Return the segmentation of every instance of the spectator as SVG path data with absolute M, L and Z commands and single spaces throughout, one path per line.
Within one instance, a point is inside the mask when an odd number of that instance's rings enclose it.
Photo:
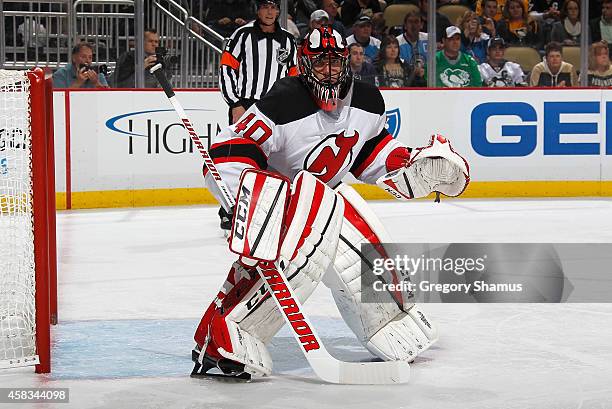
M 581 27 L 580 14 L 580 5 L 579 0 L 565 0 L 561 10 L 561 21 L 555 22 L 553 25 L 551 35 L 551 41 L 558 42 L 566 46 L 580 46 Z
M 223 0 L 209 0 L 206 12 L 206 24 L 225 38 L 229 37 L 235 30 L 244 25 L 249 21 L 254 19 L 255 15 L 252 0 L 235 0 L 231 1 Z
M 497 35 L 503 37 L 507 44 L 516 45 L 521 45 L 530 46 L 540 50 L 543 39 L 539 26 L 536 20 L 529 17 L 526 8 L 521 0 L 507 0 L 503 10 L 503 18 L 498 22 L 497 29 Z
M 590 22 L 591 40 L 595 42 L 603 40 L 607 42 L 608 44 L 612 43 L 612 0 L 603 0 L 601 8 L 601 17 L 592 19 Z
M 530 2 L 529 15 L 532 19 L 538 22 L 541 32 L 542 43 L 544 44 L 550 41 L 552 28 L 555 23 L 560 21 L 561 17 L 561 12 L 560 10 L 561 6 L 565 0 L 531 0 Z
M 376 66 L 378 86 L 383 87 L 398 88 L 416 86 L 425 86 L 426 82 L 424 78 L 424 68 L 422 64 L 420 65 L 411 66 L 401 59 L 399 55 L 399 43 L 396 37 L 388 34 L 383 40 L 376 62 Z
M 343 37 L 347 38 L 347 30 L 343 23 L 338 19 L 338 3 L 334 0 L 322 0 L 322 9 L 327 12 L 329 17 L 329 21 L 333 29 L 340 33 Z
M 349 27 L 356 23 L 360 16 L 367 16 L 371 19 L 377 13 L 383 14 L 378 0 L 345 0 L 342 4 L 341 18 L 345 27 Z
M 376 69 L 372 64 L 366 61 L 363 47 L 358 43 L 352 43 L 349 47 L 349 62 L 351 71 L 355 79 L 365 81 L 375 86 L 376 80 Z
M 296 40 L 300 38 L 300 31 L 296 24 L 293 20 L 292 16 L 288 13 L 287 26 L 286 30 L 293 35 Z
M 612 68 L 610 63 L 609 50 L 608 44 L 604 41 L 600 41 L 592 44 L 589 51 L 588 74 L 587 80 L 588 86 L 594 87 L 607 88 L 612 87 Z
M 504 1 L 492 0 L 477 0 L 475 10 L 478 15 L 483 17 L 485 16 L 492 19 L 496 22 L 501 19 L 503 7 L 505 3 Z
M 318 5 L 318 1 L 314 0 L 288 0 L 288 4 L 293 3 L 293 12 L 290 11 L 290 14 L 294 15 L 294 20 L 297 26 L 300 30 L 301 36 L 304 36 L 308 30 L 310 16 L 315 10 L 319 9 Z
M 405 15 L 403 25 L 404 33 L 398 36 L 397 37 L 400 48 L 400 58 L 412 65 L 419 61 L 424 63 L 427 59 L 427 33 L 421 32 L 422 24 L 421 15 L 419 11 L 410 11 Z
M 441 50 L 442 44 L 442 40 L 444 36 L 445 31 L 451 24 L 450 20 L 444 15 L 436 11 L 436 36 L 437 48 Z M 428 0 L 419 0 L 419 7 L 421 12 L 422 26 L 422 31 L 428 34 Z
M 497 0 L 483 0 L 482 4 L 481 11 L 478 13 L 482 30 L 486 33 L 491 37 L 496 37 L 496 24 L 498 13 L 501 18 L 501 11 L 498 7 L 498 3 Z M 481 5 L 481 2 L 477 3 Z
M 560 11 L 561 5 L 564 0 L 534 0 L 529 4 L 531 4 L 530 13 L 531 16 L 539 21 L 542 21 L 552 25 L 552 24 L 560 19 Z
M 372 36 L 382 41 L 383 37 L 387 35 L 388 29 L 386 25 L 386 22 L 382 13 L 377 13 L 371 18 L 372 26 Z
M 156 50 L 159 46 L 160 39 L 155 29 L 149 28 L 144 31 L 144 52 L 145 56 L 144 65 L 144 71 L 145 88 L 159 88 L 159 84 L 153 75 L 148 70 L 158 62 L 156 54 Z M 119 88 L 135 88 L 135 51 L 132 50 L 119 57 L 114 74 L 114 78 L 115 86 Z M 165 67 L 166 75 L 170 77 L 171 73 L 168 67 Z
M 23 44 L 27 47 L 36 48 L 40 48 L 45 46 L 49 40 L 48 32 L 45 26 L 40 23 L 41 19 L 30 17 L 25 17 L 24 21 L 18 26 L 17 31 L 18 36 L 22 39 Z
M 93 47 L 87 42 L 81 42 L 72 48 L 71 63 L 57 70 L 53 75 L 53 86 L 56 88 L 108 88 L 108 84 L 105 77 L 102 73 L 98 73 L 92 68 L 93 54 Z
M 437 7 L 440 7 L 446 5 L 460 5 L 468 7 L 472 7 L 472 1 L 470 0 L 437 0 Z
M 556 42 L 550 42 L 545 49 L 545 56 L 543 61 L 535 65 L 530 75 L 530 85 L 544 87 L 572 87 L 578 85 L 578 78 L 575 68 L 570 64 L 562 60 L 562 48 L 560 44 Z
M 461 45 L 461 30 L 455 26 L 450 26 L 445 31 L 445 35 L 443 39 L 443 49 L 436 53 L 436 87 L 443 87 L 454 88 L 465 87 L 478 87 L 482 85 L 482 82 L 476 61 L 470 56 L 460 51 Z
M 588 15 L 590 19 L 596 19 L 600 17 L 601 17 L 602 11 L 602 7 L 604 0 L 590 0 L 586 3 L 588 3 L 589 14 Z
M 485 15 L 497 22 L 503 17 L 503 9 L 506 3 L 506 0 L 477 0 L 475 12 L 480 16 L 484 16 Z M 524 5 L 525 9 L 529 9 L 530 4 L 530 0 L 522 0 Z M 493 1 L 496 4 L 493 7 Z
M 329 23 L 329 17 L 328 13 L 323 10 L 319 9 L 320 10 L 316 10 L 311 14 L 309 24 L 309 32 L 316 28 L 319 28 L 324 25 L 328 25 Z
M 505 87 L 526 86 L 524 74 L 519 64 L 505 60 L 505 42 L 501 37 L 491 38 L 488 42 L 488 56 L 487 61 L 478 66 L 484 86 L 491 87 Z
M 482 28 L 480 24 L 480 20 L 477 14 L 472 11 L 466 11 L 462 17 L 458 20 L 457 24 L 462 32 L 462 41 L 461 50 L 474 58 L 479 64 L 485 61 L 487 57 L 487 44 L 490 37 L 488 34 L 482 32 Z
M 372 30 L 372 25 L 370 17 L 364 15 L 357 20 L 353 26 L 353 34 L 346 39 L 348 45 L 356 42 L 362 45 L 367 61 L 372 63 L 378 54 L 381 42 L 381 41 L 371 36 Z

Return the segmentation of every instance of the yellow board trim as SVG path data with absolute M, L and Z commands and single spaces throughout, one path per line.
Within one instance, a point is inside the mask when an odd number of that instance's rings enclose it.
M 66 208 L 66 200 L 67 194 L 64 192 L 56 192 L 56 209 L 59 210 L 65 210 Z
M 193 205 L 202 204 L 217 204 L 216 198 L 205 188 L 177 188 L 173 189 L 155 189 L 72 192 L 72 209 L 132 207 L 165 206 Z M 505 181 L 503 182 L 472 182 L 460 198 L 530 198 L 553 197 L 612 197 L 612 181 Z M 353 187 L 367 200 L 395 200 L 386 192 L 374 185 L 354 184 Z M 58 210 L 66 209 L 66 193 L 58 192 L 56 196 Z M 434 198 L 433 193 L 428 199 Z
M 173 189 L 155 189 L 133 190 L 98 191 L 78 192 L 72 192 L 72 209 L 103 208 L 132 207 L 169 206 L 207 204 L 215 204 L 217 202 L 213 195 L 205 188 L 177 188 Z
M 500 181 L 496 182 L 471 182 L 466 190 L 459 198 L 528 198 L 551 197 L 608 197 L 612 196 L 612 181 Z M 388 194 L 377 186 L 373 185 L 360 184 L 351 185 L 367 200 L 383 200 L 390 199 L 393 197 Z M 435 194 L 431 194 L 428 198 L 433 198 Z

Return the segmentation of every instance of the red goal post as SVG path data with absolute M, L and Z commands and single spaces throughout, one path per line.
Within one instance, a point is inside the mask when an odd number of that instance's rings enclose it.
M 51 352 L 50 325 L 57 323 L 57 285 L 55 179 L 53 127 L 52 82 L 40 68 L 25 72 L 19 71 L 0 70 L 0 368 L 7 368 L 36 365 L 36 373 L 48 373 L 51 368 Z

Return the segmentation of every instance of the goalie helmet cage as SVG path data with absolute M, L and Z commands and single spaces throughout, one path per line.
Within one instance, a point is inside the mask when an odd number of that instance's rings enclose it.
M 50 337 L 50 325 L 57 323 L 57 293 L 55 223 L 55 191 L 52 94 L 51 78 L 46 79 L 43 71 L 38 68 L 30 71 L 0 70 L 0 369 L 36 365 L 36 373 L 49 373 L 51 368 Z

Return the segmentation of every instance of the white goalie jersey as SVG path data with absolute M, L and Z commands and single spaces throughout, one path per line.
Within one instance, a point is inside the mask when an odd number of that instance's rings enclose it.
M 386 117 L 384 101 L 378 89 L 372 85 L 354 80 L 345 96 L 339 102 L 339 109 L 331 113 L 321 110 L 313 100 L 309 90 L 298 77 L 287 77 L 276 82 L 268 94 L 245 112 L 238 123 L 224 129 L 214 140 L 210 153 L 221 175 L 235 195 L 241 173 L 245 168 L 271 169 L 293 179 L 300 170 L 307 170 L 332 188 L 338 185 L 348 172 L 366 183 L 375 183 L 378 178 L 390 170 L 402 166 L 391 163 L 399 157 L 407 159 L 409 150 L 393 138 L 385 128 Z M 216 187 L 207 174 L 207 186 L 216 192 Z M 400 148 L 404 155 L 390 154 Z

